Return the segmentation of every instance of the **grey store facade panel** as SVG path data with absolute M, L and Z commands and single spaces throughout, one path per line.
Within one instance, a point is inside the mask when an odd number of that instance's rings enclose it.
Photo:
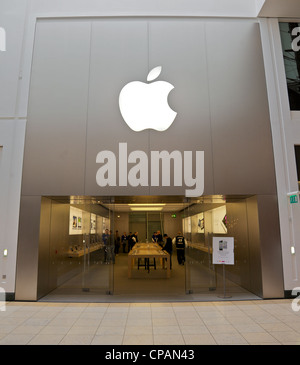
M 277 269 L 281 262 L 275 175 L 271 132 L 259 24 L 256 20 L 208 20 L 193 18 L 122 18 L 78 19 L 39 19 L 36 25 L 24 159 L 19 240 L 19 251 L 25 245 L 31 250 L 37 250 L 39 243 L 36 239 L 28 240 L 29 228 L 23 221 L 30 213 L 29 207 L 35 203 L 37 212 L 43 196 L 155 196 L 159 195 L 184 196 L 188 186 L 151 186 L 151 151 L 178 151 L 184 156 L 184 151 L 192 151 L 194 159 L 196 151 L 204 151 L 204 195 L 244 196 L 256 196 L 256 206 L 263 211 L 272 209 L 273 213 L 269 219 L 257 216 L 260 235 L 265 238 L 256 249 L 261 259 L 262 276 L 260 284 L 262 297 L 281 297 L 283 292 L 282 275 Z M 160 132 L 150 129 L 134 133 L 122 119 L 118 103 L 120 90 L 131 81 L 145 82 L 149 71 L 158 66 L 163 68 L 157 80 L 169 81 L 174 87 L 169 96 L 169 106 L 178 113 L 173 123 L 166 131 Z M 128 155 L 134 151 L 144 151 L 148 158 L 149 186 L 98 186 L 96 176 L 100 165 L 95 161 L 100 151 L 111 151 L 116 157 L 116 175 L 119 182 L 119 153 L 120 143 L 127 144 Z M 27 279 L 20 268 L 17 272 L 16 294 Z M 267 251 L 271 246 L 273 250 L 272 260 L 267 261 Z M 27 264 L 19 254 L 18 267 Z M 40 222 L 36 219 L 32 223 L 38 230 Z M 273 285 L 272 273 L 278 283 Z M 128 171 L 133 164 L 128 163 Z M 272 229 L 272 235 L 267 234 Z

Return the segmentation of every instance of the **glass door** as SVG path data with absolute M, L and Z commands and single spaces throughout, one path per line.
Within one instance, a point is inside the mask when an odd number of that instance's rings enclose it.
M 40 267 L 48 267 L 48 270 L 39 270 L 39 291 L 43 292 L 43 296 L 51 300 L 95 300 L 113 292 L 114 237 L 114 223 L 113 202 L 109 199 L 93 199 L 89 197 L 72 197 L 66 198 L 53 197 L 44 199 L 41 208 L 41 220 L 40 249 Z
M 145 211 L 139 212 L 133 212 L 129 213 L 129 233 L 131 232 L 132 234 L 137 233 L 139 242 L 151 242 L 154 234 L 158 232 L 163 235 L 164 226 L 163 221 L 163 214 L 160 212 L 157 213 Z
M 214 235 L 221 235 L 227 234 L 226 221 L 226 205 L 222 198 L 210 197 L 202 197 L 193 201 L 192 200 L 190 205 L 185 209 L 183 221 L 183 229 L 186 240 L 186 294 L 210 294 L 215 292 L 217 287 L 217 277 L 216 268 L 213 263 L 212 250 L 212 239 Z
M 186 293 L 192 294 L 200 300 L 223 300 L 227 298 L 240 299 L 258 298 L 251 293 L 252 285 L 252 278 L 250 274 L 250 253 L 253 249 L 249 240 L 249 233 L 248 228 L 249 222 L 254 228 L 256 223 L 257 206 L 255 197 L 240 197 L 236 196 L 232 197 L 214 196 L 205 196 L 190 202 L 192 203 L 184 210 L 183 223 L 183 231 L 187 242 L 186 249 Z M 231 244 L 227 246 L 228 241 L 234 243 L 232 259 L 230 264 L 222 264 L 219 260 L 214 260 L 213 249 L 223 251 L 215 253 L 219 256 L 226 255 L 225 251 Z M 214 237 L 216 242 L 222 242 L 222 246 L 213 247 L 213 241 Z
M 171 298 L 183 298 L 185 294 L 185 267 L 178 264 L 177 260 L 175 246 L 171 255 L 168 259 L 172 264 L 169 273 L 165 262 L 161 257 L 150 257 L 147 265 L 144 257 L 130 260 L 130 252 L 125 244 L 125 249 L 121 249 L 114 265 L 114 293 L 117 295 L 135 299 L 140 298 L 149 298 L 150 300 L 164 298 L 168 296 Z M 152 238 L 159 237 L 157 241 L 159 246 L 163 246 L 167 239 L 164 235 L 165 234 L 172 240 L 182 228 L 182 210 L 184 206 L 182 201 L 182 197 L 162 197 L 134 197 L 134 203 L 125 197 L 120 198 L 116 197 L 115 212 L 115 230 L 129 234 L 137 233 L 139 248 L 155 248 L 154 245 L 147 245 L 152 242 Z
M 115 245 L 114 216 L 113 201 L 109 198 L 101 198 L 101 200 L 93 201 L 81 206 L 83 213 L 84 221 L 83 219 L 84 227 L 82 237 L 83 256 L 82 269 L 82 277 L 81 288 L 83 292 L 89 293 L 89 296 L 94 296 L 108 294 L 113 294 L 113 282 L 114 278 L 113 273 L 113 266 L 115 262 Z

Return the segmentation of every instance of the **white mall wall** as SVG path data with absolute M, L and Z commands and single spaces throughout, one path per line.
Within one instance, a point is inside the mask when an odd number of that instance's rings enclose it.
M 272 9 L 272 0 L 157 0 L 0 0 L 0 26 L 6 30 L 6 52 L 0 52 L 0 142 L 1 149 L 0 170 L 0 272 L 1 286 L 7 293 L 15 293 L 15 281 L 20 193 L 21 189 L 22 166 L 31 66 L 34 38 L 35 22 L 38 17 L 84 16 L 184 16 L 253 18 L 257 16 L 260 10 L 264 10 L 263 16 L 268 17 L 267 8 Z M 299 224 L 294 223 L 300 221 L 300 205 L 288 206 L 286 192 L 298 190 L 294 156 L 292 152 L 294 144 L 300 144 L 300 116 L 289 112 L 280 40 L 276 19 L 261 19 L 262 37 L 269 97 L 275 160 L 278 188 L 284 269 L 285 290 L 291 290 L 300 284 L 298 274 L 300 259 L 300 239 Z M 288 14 L 289 3 L 293 6 L 293 0 L 285 1 L 285 10 Z M 296 254 L 291 256 L 290 249 L 292 243 L 296 248 Z M 3 256 L 3 249 L 8 249 L 7 257 Z
M 287 21 L 278 19 L 263 19 L 261 22 L 261 29 L 269 102 L 274 151 L 278 196 L 278 200 L 280 215 L 280 221 L 285 290 L 292 290 L 300 285 L 299 273 L 300 267 L 300 203 L 296 204 L 290 204 L 288 195 L 286 194 L 298 191 L 298 182 L 294 148 L 295 145 L 300 145 L 300 112 L 291 112 L 289 106 L 284 65 L 278 21 Z M 291 254 L 291 247 L 295 247 L 295 254 Z

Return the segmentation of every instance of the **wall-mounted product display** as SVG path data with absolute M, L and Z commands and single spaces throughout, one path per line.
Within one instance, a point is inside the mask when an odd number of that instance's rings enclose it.
M 187 233 L 191 233 L 192 232 L 191 223 L 192 225 L 191 221 L 192 223 L 191 219 L 193 218 L 189 217 L 185 217 L 187 218 L 184 218 L 182 224 L 183 222 L 183 232 Z
M 74 240 L 70 238 L 70 244 L 69 248 L 67 252 L 67 257 L 72 258 L 76 257 L 80 257 L 95 251 L 103 248 L 102 235 L 105 231 L 105 229 L 109 229 L 109 220 L 104 217 L 91 213 L 85 211 L 70 205 L 69 212 L 69 235 L 72 236 L 77 235 L 77 236 L 81 235 L 83 239 Z
M 97 220 L 97 216 L 95 214 L 91 214 L 90 220 L 91 219 L 90 233 L 94 234 L 95 232 L 96 234 Z
M 224 205 L 219 207 L 195 214 L 191 216 L 183 218 L 182 223 L 183 232 L 186 234 L 195 233 L 205 233 L 205 231 L 211 232 L 215 234 L 227 234 L 227 219 L 226 206 Z M 205 224 L 207 220 L 208 224 Z
M 79 245 L 71 246 L 69 249 L 68 254 L 67 256 L 71 258 L 74 257 L 80 257 L 103 248 L 103 243 L 99 242 L 94 242 L 90 244 L 84 243 L 82 244 L 84 245 Z
M 205 214 L 201 213 L 199 214 L 198 214 L 196 219 L 197 219 L 198 224 L 197 225 L 198 228 L 197 229 L 198 233 L 203 233 L 204 231 L 204 215 Z
M 218 234 L 222 234 L 227 233 L 226 220 L 226 207 L 225 205 L 214 209 L 211 211 L 212 215 L 212 219 L 213 227 L 212 226 L 213 233 Z
M 75 235 L 82 234 L 82 210 L 78 209 L 74 207 L 70 206 L 70 213 L 69 234 L 71 235 Z
M 222 235 L 227 234 L 227 218 L 226 205 L 222 205 L 212 209 L 208 209 L 202 212 L 194 214 L 190 216 L 183 218 L 182 222 L 182 226 L 183 230 L 186 240 L 188 246 L 204 253 L 207 254 L 207 253 L 212 254 L 212 248 L 211 235 Z

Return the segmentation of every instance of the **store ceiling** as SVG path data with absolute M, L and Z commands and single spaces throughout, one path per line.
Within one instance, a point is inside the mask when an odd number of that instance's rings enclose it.
M 212 196 L 204 196 L 197 198 L 192 198 L 188 199 L 183 196 L 122 196 L 110 197 L 88 196 L 57 196 L 47 197 L 61 204 L 70 204 L 76 206 L 82 206 L 91 207 L 87 210 L 94 210 L 98 207 L 104 207 L 105 209 L 117 212 L 131 212 L 136 211 L 151 212 L 165 212 L 176 213 L 190 207 L 195 210 L 195 206 L 201 207 L 201 211 L 206 210 L 206 207 L 212 208 L 220 205 L 224 205 L 226 201 L 224 196 L 220 195 L 216 195 Z

